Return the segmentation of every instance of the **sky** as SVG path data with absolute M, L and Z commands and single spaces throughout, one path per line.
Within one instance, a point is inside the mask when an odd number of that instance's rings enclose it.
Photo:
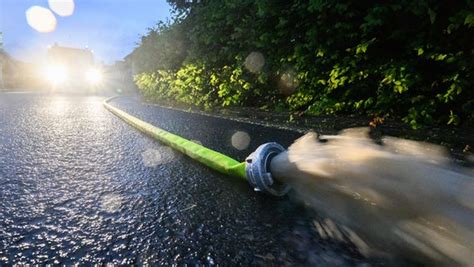
M 40 6 L 49 9 L 48 0 L 0 0 L 0 31 L 3 35 L 4 50 L 13 57 L 25 61 L 38 63 L 45 59 L 48 45 L 56 43 L 62 46 L 81 48 L 87 47 L 94 51 L 95 61 L 110 64 L 122 59 L 136 47 L 141 35 L 147 33 L 147 28 L 152 27 L 159 21 L 170 18 L 170 7 L 165 0 L 74 0 L 75 4 L 74 12 L 71 16 L 63 17 L 55 14 L 57 21 L 56 29 L 49 33 L 39 33 L 28 25 L 25 12 L 32 6 Z

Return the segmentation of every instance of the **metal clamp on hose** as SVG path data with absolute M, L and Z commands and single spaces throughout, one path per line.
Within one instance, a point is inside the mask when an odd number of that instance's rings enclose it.
M 270 163 L 273 157 L 286 150 L 282 146 L 274 142 L 269 142 L 261 145 L 251 154 L 246 158 L 246 172 L 249 183 L 253 187 L 255 191 L 261 191 L 273 195 L 278 196 L 282 196 L 286 194 L 291 188 L 286 184 L 281 183 L 276 180 L 274 180 L 270 171 Z

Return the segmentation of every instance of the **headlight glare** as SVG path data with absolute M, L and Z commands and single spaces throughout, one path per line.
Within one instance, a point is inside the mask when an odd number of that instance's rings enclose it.
M 99 84 L 102 80 L 102 73 L 97 69 L 91 69 L 86 72 L 86 80 L 91 84 L 95 84 L 93 85 Z
M 67 70 L 64 66 L 60 65 L 52 65 L 47 68 L 45 72 L 45 78 L 50 82 L 54 84 L 59 84 L 65 82 L 67 79 L 67 74 L 68 76 Z

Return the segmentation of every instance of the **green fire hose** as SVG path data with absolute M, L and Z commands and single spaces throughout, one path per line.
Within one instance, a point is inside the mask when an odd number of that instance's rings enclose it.
M 172 148 L 179 151 L 193 159 L 223 174 L 248 180 L 256 191 L 262 191 L 273 195 L 280 196 L 286 194 L 289 190 L 288 186 L 273 180 L 272 176 L 269 169 L 271 159 L 278 154 L 284 151 L 284 148 L 274 142 L 261 145 L 257 150 L 248 157 L 245 162 L 240 162 L 232 158 L 213 150 L 174 134 L 166 131 L 139 119 L 109 104 L 110 101 L 117 97 L 113 97 L 105 100 L 103 104 L 105 108 L 130 125 L 147 135 Z

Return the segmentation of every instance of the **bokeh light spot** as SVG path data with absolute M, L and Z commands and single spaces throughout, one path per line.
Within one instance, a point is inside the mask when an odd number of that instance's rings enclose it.
M 171 148 L 166 146 L 162 146 L 156 149 L 146 149 L 142 154 L 142 160 L 145 167 L 155 167 L 161 164 L 169 163 L 170 162 L 174 160 L 176 156 L 176 152 Z
M 70 16 L 73 14 L 75 6 L 74 1 L 75 0 L 48 0 L 48 2 L 50 9 L 60 16 Z
M 162 156 L 162 164 L 171 162 L 176 159 L 177 156 L 178 158 L 179 153 L 170 147 L 166 146 L 162 146 L 159 150 Z
M 120 196 L 121 195 L 110 193 L 112 194 L 107 194 L 101 197 L 101 201 L 100 201 L 102 209 L 106 211 L 111 213 L 115 212 L 119 210 L 122 204 L 122 200 Z
M 57 21 L 53 13 L 48 9 L 43 7 L 37 6 L 32 6 L 26 11 L 26 15 L 27 23 L 34 29 L 39 32 L 45 33 L 54 31 L 56 29 Z
M 297 86 L 299 85 L 299 81 L 294 73 L 290 71 L 291 72 L 286 72 L 281 75 L 278 85 L 279 90 L 282 95 L 288 96 L 292 94 L 296 91 Z
M 253 73 L 257 73 L 260 72 L 265 64 L 265 59 L 262 53 L 258 52 L 251 52 L 246 58 L 244 64 L 244 65 L 249 71 Z
M 142 154 L 142 160 L 145 167 L 154 167 L 161 163 L 162 158 L 161 154 L 158 150 L 154 149 L 146 149 Z
M 251 139 L 249 135 L 245 132 L 241 131 L 237 131 L 232 135 L 231 142 L 233 147 L 239 150 L 243 150 L 247 148 L 249 146 Z
M 193 140 L 195 139 L 191 140 L 190 141 L 200 145 L 203 145 L 201 141 L 197 140 Z

